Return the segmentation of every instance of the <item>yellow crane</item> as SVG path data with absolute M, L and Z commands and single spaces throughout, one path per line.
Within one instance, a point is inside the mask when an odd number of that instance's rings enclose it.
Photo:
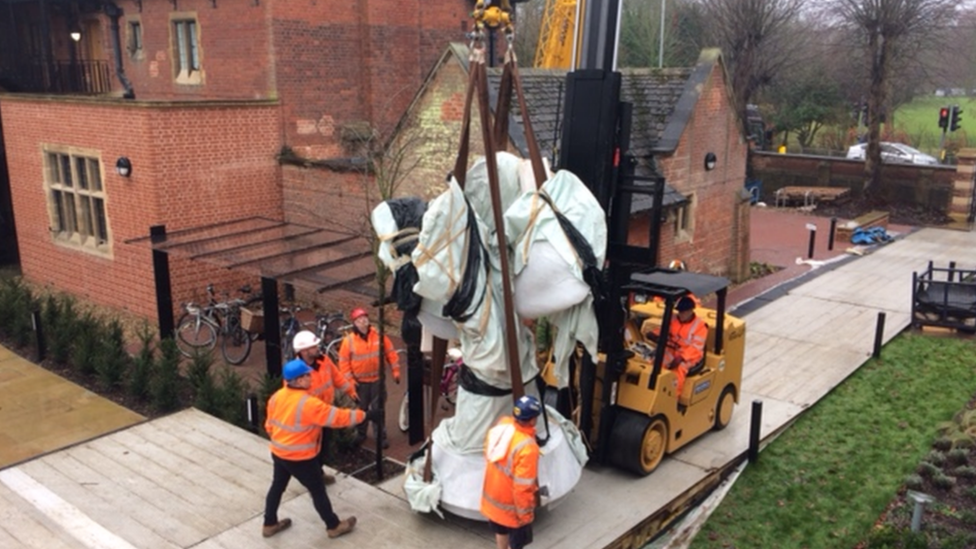
M 570 70 L 577 68 L 578 64 L 582 23 L 585 6 L 585 0 L 546 0 L 533 64 L 534 68 L 560 68 Z

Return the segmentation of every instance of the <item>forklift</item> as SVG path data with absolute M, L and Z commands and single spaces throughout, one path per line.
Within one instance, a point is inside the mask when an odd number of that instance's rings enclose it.
M 581 348 L 570 361 L 570 387 L 555 388 L 551 364 L 542 370 L 543 393 L 545 401 L 576 422 L 591 452 L 591 460 L 648 476 L 666 456 L 713 429 L 727 427 L 740 397 L 745 339 L 745 322 L 726 313 L 728 280 L 721 277 L 659 267 L 660 228 L 663 217 L 664 177 L 635 176 L 637 161 L 629 149 L 632 105 L 620 101 L 621 73 L 612 70 L 615 53 L 614 33 L 584 32 L 581 68 L 567 74 L 564 116 L 557 168 L 570 170 L 583 180 L 606 212 L 609 238 L 606 263 L 601 270 L 603 294 L 594 296 L 600 333 L 598 356 L 592 357 Z M 664 367 L 665 345 L 656 345 L 644 335 L 655 328 L 668 335 L 678 299 L 691 294 L 715 306 L 696 306 L 695 314 L 707 323 L 708 331 L 703 360 L 689 371 L 681 394 L 677 394 L 675 373 Z M 631 245 L 628 240 L 633 195 L 652 195 L 651 219 L 647 247 Z M 604 11 L 586 16 L 613 29 L 619 16 L 619 2 L 589 2 L 587 9 Z

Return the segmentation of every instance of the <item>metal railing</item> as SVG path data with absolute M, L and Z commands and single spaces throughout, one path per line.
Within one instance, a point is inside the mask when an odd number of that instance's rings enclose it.
M 0 65 L 0 84 L 10 92 L 86 95 L 99 95 L 111 92 L 112 86 L 110 69 L 107 61 L 77 60 L 56 60 L 48 62 L 37 60 L 28 60 Z

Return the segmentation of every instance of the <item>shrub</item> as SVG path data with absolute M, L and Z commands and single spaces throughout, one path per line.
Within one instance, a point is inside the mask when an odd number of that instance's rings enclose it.
M 915 471 L 920 475 L 924 477 L 932 477 L 942 472 L 940 468 L 929 462 L 923 460 L 918 466 Z
M 213 357 L 211 352 L 206 349 L 194 348 L 190 363 L 186 372 L 187 378 L 192 388 L 196 391 L 205 383 L 208 381 L 213 384 L 211 373 L 211 367 L 213 363 Z
M 976 467 L 971 466 L 967 465 L 962 465 L 952 470 L 952 474 L 957 477 L 964 478 L 976 478 Z
M 174 340 L 166 337 L 160 344 L 161 355 L 153 370 L 150 383 L 150 389 L 153 405 L 159 412 L 166 412 L 174 410 L 179 404 L 179 372 L 180 354 Z
M 209 370 L 198 379 L 198 383 L 194 390 L 194 406 L 200 410 L 216 417 L 220 417 L 220 409 L 218 405 L 218 391 L 213 376 Z
M 0 330 L 12 339 L 17 346 L 24 347 L 30 345 L 33 339 L 33 327 L 30 313 L 39 308 L 39 304 L 28 287 L 22 283 L 19 278 L 4 279 L 0 287 Z
M 947 458 L 949 462 L 957 464 L 964 464 L 968 463 L 969 457 L 969 450 L 965 448 L 954 448 L 947 453 Z
M 220 385 L 217 390 L 216 400 L 219 416 L 226 421 L 240 427 L 248 427 L 245 412 L 245 401 L 249 386 L 237 373 L 229 369 L 224 369 L 221 376 Z
M 99 320 L 90 312 L 86 312 L 78 321 L 76 336 L 73 347 L 72 363 L 78 372 L 87 376 L 94 374 L 96 370 L 96 364 L 100 357 L 102 340 L 105 330 Z
M 970 487 L 965 490 L 965 495 L 970 499 L 974 501 L 976 501 L 976 486 L 972 487 Z
M 945 451 L 949 451 L 953 446 L 953 442 L 951 438 L 945 436 L 941 436 L 937 438 L 933 444 L 933 446 L 936 450 Z
M 109 324 L 106 331 L 107 337 L 99 341 L 101 350 L 99 359 L 96 363 L 95 367 L 98 379 L 102 386 L 108 389 L 113 389 L 122 385 L 122 381 L 132 362 L 132 358 L 128 353 L 125 344 L 123 327 L 118 320 L 112 320 Z
M 910 489 L 916 490 L 920 489 L 923 485 L 924 481 L 922 476 L 918 474 L 911 474 L 906 477 L 905 482 L 906 487 Z
M 945 475 L 945 474 L 941 472 L 932 477 L 933 485 L 940 489 L 945 490 L 949 490 L 955 486 L 958 480 L 954 477 Z
M 889 549 L 893 548 L 914 549 L 928 549 L 928 544 L 925 535 L 920 532 L 913 532 L 907 528 L 896 528 L 888 525 L 884 525 L 872 530 L 865 545 L 865 549 Z
M 61 365 L 68 365 L 78 329 L 79 316 L 74 298 L 70 296 L 64 295 L 57 297 L 49 294 L 42 315 L 42 323 L 44 327 L 48 350 L 52 360 Z
M 154 343 L 155 335 L 149 324 L 144 322 L 138 331 L 138 335 L 141 345 L 140 350 L 132 364 L 132 367 L 127 386 L 128 394 L 143 401 L 147 400 L 150 396 L 149 387 L 152 373 L 155 368 L 155 348 Z
M 932 450 L 926 458 L 926 462 L 927 461 L 937 466 L 945 465 L 946 461 L 946 455 L 944 452 L 937 450 Z

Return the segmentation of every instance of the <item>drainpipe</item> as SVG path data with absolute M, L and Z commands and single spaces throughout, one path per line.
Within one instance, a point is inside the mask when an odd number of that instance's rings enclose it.
M 115 65 L 115 71 L 118 78 L 124 89 L 123 98 L 130 99 L 134 99 L 135 95 L 134 91 L 124 72 L 120 36 L 120 27 L 119 20 L 123 14 L 123 10 L 113 2 L 109 1 L 104 4 L 104 11 L 111 21 L 111 33 Z

